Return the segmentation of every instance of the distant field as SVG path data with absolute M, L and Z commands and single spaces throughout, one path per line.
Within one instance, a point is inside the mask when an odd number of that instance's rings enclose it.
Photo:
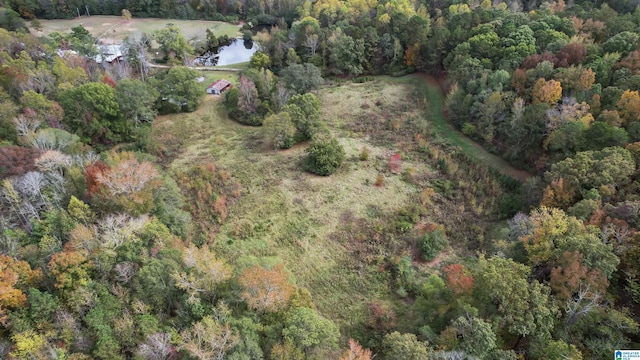
M 63 32 L 70 32 L 70 28 L 81 25 L 105 43 L 118 43 L 122 41 L 131 34 L 140 31 L 149 34 L 158 29 L 162 28 L 171 22 L 179 27 L 186 38 L 197 37 L 204 37 L 206 29 L 210 29 L 218 36 L 226 35 L 230 37 L 238 37 L 240 26 L 228 23 L 213 21 L 142 18 L 134 18 L 127 22 L 122 17 L 116 16 L 94 16 L 62 20 L 41 20 L 42 26 L 42 32 L 31 28 L 31 33 L 37 36 L 47 35 L 54 31 Z

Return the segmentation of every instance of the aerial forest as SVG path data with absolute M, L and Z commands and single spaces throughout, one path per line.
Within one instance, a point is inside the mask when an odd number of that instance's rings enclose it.
M 0 0 L 0 359 L 275 360 L 333 359 L 348 360 L 506 359 L 515 360 L 608 359 L 616 349 L 640 349 L 640 8 L 636 1 L 536 0 L 141 0 Z M 235 41 L 258 47 L 249 61 L 208 72 L 194 66 L 194 58 Z M 118 61 L 105 62 L 105 36 L 122 36 Z M 162 28 L 119 34 L 137 20 L 162 21 Z M 121 27 L 98 34 L 92 27 L 91 18 L 106 19 Z M 224 78 L 232 84 L 220 95 L 206 94 L 209 83 Z M 47 30 L 50 21 L 71 21 L 67 31 Z M 186 36 L 185 20 L 207 25 Z

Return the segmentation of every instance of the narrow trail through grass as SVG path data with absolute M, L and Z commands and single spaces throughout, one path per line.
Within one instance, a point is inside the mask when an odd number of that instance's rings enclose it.
M 421 85 L 431 108 L 429 121 L 436 133 L 446 140 L 449 144 L 458 147 L 468 156 L 481 162 L 481 163 L 489 166 L 503 174 L 511 177 L 522 182 L 531 177 L 532 175 L 526 171 L 514 168 L 508 162 L 496 155 L 490 153 L 479 144 L 465 135 L 457 129 L 447 120 L 443 114 L 443 109 L 444 97 L 442 89 L 438 81 L 431 76 L 426 74 L 418 74 L 414 76 L 422 80 L 423 84 Z

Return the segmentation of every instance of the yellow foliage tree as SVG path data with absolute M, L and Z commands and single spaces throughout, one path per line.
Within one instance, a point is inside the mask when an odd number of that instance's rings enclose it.
M 132 16 L 131 12 L 130 11 L 126 9 L 122 9 L 122 16 L 128 23 L 131 20 Z
M 547 81 L 543 78 L 539 78 L 535 83 L 532 90 L 532 99 L 534 104 L 541 103 L 546 103 L 551 105 L 557 103 L 561 99 L 562 95 L 562 88 L 561 83 L 555 80 L 551 80 Z
M 407 66 L 415 66 L 419 56 L 419 43 L 418 45 L 417 43 L 406 49 L 404 59 Z
M 44 335 L 35 333 L 32 329 L 27 331 L 13 335 L 12 339 L 15 345 L 14 350 L 9 354 L 16 359 L 37 359 L 42 358 L 37 355 L 45 355 L 41 353 L 46 344 L 46 340 Z
M 183 250 L 183 261 L 189 272 L 174 273 L 173 277 L 176 282 L 176 286 L 184 290 L 193 298 L 198 294 L 203 293 L 213 293 L 218 285 L 230 279 L 232 271 L 230 266 L 223 260 L 219 260 L 215 258 L 215 254 L 209 250 L 206 246 L 199 249 L 193 245 Z
M 625 90 L 620 99 L 617 103 L 618 111 L 623 122 L 623 123 L 627 124 L 633 121 L 638 121 L 640 118 L 640 96 L 638 91 Z
M 53 255 L 48 265 L 49 272 L 56 278 L 55 286 L 60 289 L 75 289 L 79 287 L 88 285 L 88 284 L 91 279 L 89 272 L 92 267 L 92 263 L 87 258 L 83 251 L 64 251 Z

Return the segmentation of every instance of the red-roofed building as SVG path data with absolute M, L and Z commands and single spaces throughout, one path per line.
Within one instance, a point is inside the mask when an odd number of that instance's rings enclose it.
M 225 91 L 226 90 L 232 87 L 231 83 L 223 78 L 212 83 L 205 91 L 209 94 L 214 94 L 218 95 Z

